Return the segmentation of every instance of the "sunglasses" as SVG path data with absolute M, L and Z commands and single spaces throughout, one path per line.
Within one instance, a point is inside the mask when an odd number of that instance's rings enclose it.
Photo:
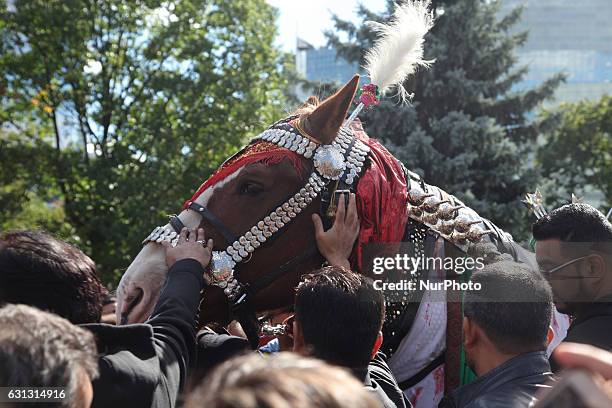
M 562 264 L 551 269 L 547 270 L 540 269 L 541 272 L 544 276 L 549 277 L 561 270 L 573 264 L 578 262 L 591 256 L 592 255 L 585 255 L 587 256 L 582 256 L 571 260 Z M 563 278 L 570 279 L 574 279 L 583 278 L 581 277 L 565 277 Z

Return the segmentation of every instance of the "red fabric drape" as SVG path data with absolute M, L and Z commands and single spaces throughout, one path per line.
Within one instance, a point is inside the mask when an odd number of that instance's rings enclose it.
M 388 150 L 377 141 L 366 135 L 359 120 L 356 120 L 352 125 L 352 129 L 358 138 L 369 146 L 371 150 L 369 157 L 369 166 L 360 179 L 357 186 L 357 200 L 361 227 L 358 239 L 357 254 L 357 265 L 361 270 L 363 248 L 365 244 L 376 242 L 391 243 L 398 243 L 402 240 L 407 220 L 406 204 L 408 195 L 405 177 L 399 162 Z

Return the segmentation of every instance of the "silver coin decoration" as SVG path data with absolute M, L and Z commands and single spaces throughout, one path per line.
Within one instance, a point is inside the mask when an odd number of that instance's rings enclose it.
M 210 269 L 210 274 L 212 279 L 211 283 L 216 285 L 221 286 L 219 283 L 226 282 L 233 277 L 233 272 L 235 265 L 235 263 L 232 258 L 228 253 L 219 251 L 213 251 L 211 260 Z
M 328 179 L 333 180 L 339 179 L 346 167 L 346 163 L 343 155 L 338 148 L 332 145 L 321 145 L 316 150 L 314 158 L 314 165 L 319 174 Z
M 280 121 L 254 138 L 252 142 L 259 140 L 266 141 L 288 149 L 308 159 L 313 158 L 315 169 L 304 186 L 286 202 L 258 222 L 223 251 L 213 251 L 211 263 L 212 284 L 221 287 L 228 298 L 235 300 L 242 292 L 241 285 L 234 277 L 234 269 L 236 264 L 245 260 L 262 244 L 297 217 L 321 192 L 331 180 L 343 179 L 346 184 L 352 185 L 362 170 L 370 149 L 367 145 L 357 139 L 349 129 L 341 128 L 335 140 L 329 145 L 319 145 L 303 135 L 286 121 Z M 162 227 L 156 227 L 142 243 L 169 241 L 176 247 L 178 236 L 169 224 Z

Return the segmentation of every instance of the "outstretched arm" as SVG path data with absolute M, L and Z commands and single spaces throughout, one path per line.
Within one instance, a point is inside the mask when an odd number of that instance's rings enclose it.
M 200 292 L 204 285 L 204 268 L 210 261 L 212 241 L 205 247 L 196 241 L 204 241 L 204 230 L 189 232 L 185 230 L 181 233 L 177 247 L 173 248 L 166 246 L 166 259 L 170 268 L 167 279 L 153 313 L 147 323 L 121 326 L 113 326 L 101 324 L 85 325 L 88 329 L 96 334 L 99 350 L 102 355 L 99 360 L 100 377 L 93 381 L 94 391 L 93 407 L 108 407 L 129 405 L 133 408 L 142 407 L 174 407 L 180 391 L 187 377 L 188 369 L 195 357 L 195 341 L 196 317 L 200 296 Z
M 176 247 L 165 244 L 167 265 L 170 267 L 167 280 L 162 290 L 158 301 L 151 317 L 147 322 L 152 326 L 155 346 L 159 359 L 166 390 L 159 390 L 159 392 L 167 392 L 173 404 L 186 381 L 189 367 L 195 362 L 195 342 L 198 306 L 200 301 L 200 293 L 204 286 L 204 269 L 210 261 L 212 249 L 212 239 L 204 246 L 204 231 L 201 229 L 196 232 L 183 230 Z

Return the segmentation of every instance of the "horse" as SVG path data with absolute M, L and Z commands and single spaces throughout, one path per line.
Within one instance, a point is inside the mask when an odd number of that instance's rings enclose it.
M 379 143 L 366 135 L 358 122 L 345 126 L 345 120 L 359 84 L 359 76 L 355 76 L 331 96 L 321 102 L 312 96 L 294 113 L 274 124 L 228 160 L 186 201 L 180 214 L 171 218 L 168 224 L 158 227 L 146 238 L 142 249 L 125 272 L 118 287 L 117 319 L 123 323 L 144 322 L 152 311 L 168 271 L 160 241 L 173 241 L 181 227 L 202 227 L 214 242 L 212 273 L 218 284 L 207 286 L 203 292 L 199 316 L 201 325 L 213 322 L 224 324 L 237 317 L 253 325 L 255 313 L 285 308 L 293 304 L 294 289 L 303 275 L 320 267 L 325 259 L 317 252 L 311 214 L 318 213 L 330 220 L 333 216 L 335 191 L 346 189 L 356 192 L 361 225 L 360 235 L 351 260 L 352 270 L 372 276 L 371 261 L 386 250 L 377 251 L 366 244 L 412 242 L 420 254 L 462 256 L 472 244 L 482 241 L 492 242 L 500 251 L 512 254 L 515 259 L 531 257 L 514 243 L 510 235 L 476 213 L 454 196 L 424 182 L 420 176 L 408 170 Z M 461 307 L 454 302 L 438 306 L 439 325 L 427 331 L 417 323 L 434 303 L 425 291 L 418 292 L 411 300 L 405 296 L 388 301 L 385 334 L 388 353 L 404 349 L 423 340 L 425 335 L 436 336 L 435 345 L 403 375 L 419 376 L 435 360 L 439 360 L 446 348 L 446 388 L 458 386 L 458 378 L 449 378 L 449 371 L 459 372 Z M 401 368 L 408 364 L 398 359 Z

